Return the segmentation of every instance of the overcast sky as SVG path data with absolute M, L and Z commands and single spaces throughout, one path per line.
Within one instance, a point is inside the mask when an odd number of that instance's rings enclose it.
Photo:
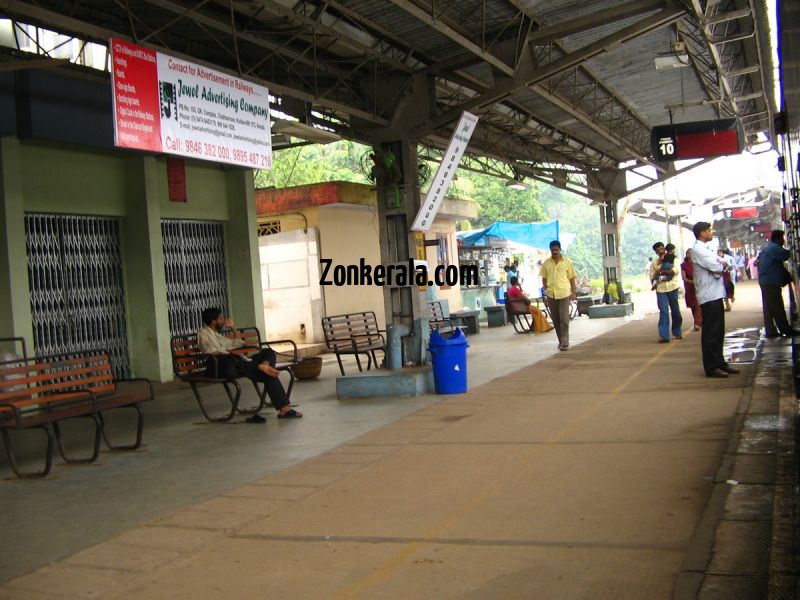
M 680 199 L 702 200 L 748 190 L 761 186 L 780 191 L 782 186 L 780 175 L 777 169 L 777 155 L 773 150 L 757 155 L 753 155 L 746 152 L 740 155 L 719 158 L 667 181 L 666 186 L 667 197 L 671 200 Z M 638 197 L 663 199 L 662 185 L 657 184 L 635 195 Z M 629 177 L 628 185 L 630 189 L 645 182 L 642 178 Z M 682 168 L 682 163 L 678 162 L 678 168 Z

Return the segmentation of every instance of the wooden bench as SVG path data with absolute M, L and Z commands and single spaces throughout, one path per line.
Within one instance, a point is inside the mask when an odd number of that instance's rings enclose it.
M 359 356 L 364 354 L 367 358 L 367 369 L 369 370 L 373 364 L 377 367 L 377 358 L 375 354 L 377 350 L 385 351 L 385 339 L 382 331 L 378 327 L 375 313 L 371 311 L 323 317 L 322 322 L 326 345 L 329 350 L 335 353 L 342 375 L 346 375 L 340 355 L 350 354 L 355 356 L 359 371 L 363 371 Z
M 103 351 L 88 351 L 8 361 L 0 365 L 0 429 L 11 469 L 20 478 L 44 477 L 49 473 L 52 465 L 54 439 L 63 458 L 69 464 L 91 463 L 98 459 L 101 437 L 111 451 L 136 450 L 141 445 L 143 430 L 143 412 L 138 404 L 153 398 L 152 386 L 147 379 L 114 379 L 109 354 Z M 10 432 L 14 430 L 41 428 L 47 436 L 47 444 L 44 467 L 41 471 L 25 472 L 20 469 L 13 447 Z M 87 418 L 93 421 L 94 441 L 91 455 L 79 458 L 66 454 L 59 422 L 73 418 Z M 137 427 L 134 442 L 129 444 L 112 444 L 105 426 L 104 412 L 121 408 L 133 408 L 137 413 Z
M 199 347 L 196 334 L 185 334 L 171 337 L 171 351 L 174 375 L 180 380 L 190 385 L 203 415 L 209 422 L 228 422 L 238 413 L 250 415 L 259 413 L 268 403 L 266 386 L 257 382 L 252 382 L 259 400 L 258 406 L 244 409 L 239 407 L 242 390 L 236 378 L 222 377 L 212 377 L 207 374 L 207 364 L 209 359 L 216 362 L 216 357 L 202 352 Z M 285 392 L 290 397 L 295 378 L 293 368 L 299 361 L 297 346 L 293 340 L 278 340 L 262 341 L 260 331 L 255 327 L 246 327 L 238 330 L 237 338 L 242 340 L 244 345 L 230 352 L 248 357 L 253 355 L 265 348 L 272 348 L 276 353 L 275 369 L 288 373 L 290 380 Z M 204 403 L 200 390 L 203 385 L 222 385 L 231 406 L 229 412 L 213 416 Z M 287 345 L 290 349 L 283 350 L 275 349 Z
M 451 319 L 447 317 L 445 317 L 442 305 L 440 301 L 433 301 L 428 303 L 430 312 L 429 327 L 430 331 L 441 330 L 442 332 L 451 331 L 455 328 Z
M 507 293 L 504 294 L 505 304 L 505 309 L 507 314 L 508 320 L 512 325 L 517 333 L 533 333 L 533 318 L 528 309 L 528 305 L 524 300 L 518 299 L 510 300 Z

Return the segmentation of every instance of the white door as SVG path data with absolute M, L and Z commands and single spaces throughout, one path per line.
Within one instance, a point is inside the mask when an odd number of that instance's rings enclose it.
M 299 343 L 323 342 L 324 338 L 321 328 L 321 318 L 324 314 L 324 303 L 319 283 L 320 273 L 318 233 L 316 228 L 308 228 L 276 233 L 259 237 L 260 258 L 265 319 L 265 339 L 291 339 Z

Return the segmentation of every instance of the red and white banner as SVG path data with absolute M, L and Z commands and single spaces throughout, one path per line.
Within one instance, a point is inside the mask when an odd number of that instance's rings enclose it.
M 208 160 L 259 169 L 271 169 L 272 155 L 268 88 L 124 41 L 111 39 L 115 142 L 117 146 Z

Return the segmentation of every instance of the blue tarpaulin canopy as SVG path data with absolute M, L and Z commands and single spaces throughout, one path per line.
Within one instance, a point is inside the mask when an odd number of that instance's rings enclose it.
M 518 223 L 497 221 L 483 230 L 468 232 L 463 232 L 467 235 L 458 234 L 458 238 L 462 241 L 464 247 L 489 246 L 500 241 L 508 241 L 540 249 L 549 249 L 549 242 L 559 239 L 559 222 L 556 220 L 543 223 Z

